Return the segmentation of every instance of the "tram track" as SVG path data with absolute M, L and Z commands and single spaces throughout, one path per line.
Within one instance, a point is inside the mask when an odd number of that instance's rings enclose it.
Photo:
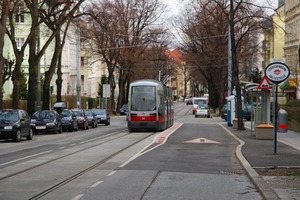
M 179 106 L 175 108 L 176 112 L 176 115 L 174 115 L 174 120 L 180 119 L 186 116 L 192 109 L 192 107 L 188 106 L 188 109 L 187 106 L 185 104 L 181 103 L 183 105 L 179 105 Z M 179 114 L 179 113 L 183 111 L 183 114 Z M 178 102 L 177 106 L 179 104 Z
M 156 133 L 152 133 L 152 134 L 146 136 L 123 148 L 110 155 L 103 159 L 102 159 L 94 164 L 75 174 L 69 177 L 64 180 L 59 182 L 45 190 L 37 194 L 30 198 L 29 199 L 31 200 L 35 200 L 39 199 L 56 190 L 74 180 L 81 176 L 98 167 L 114 157 L 118 155 L 124 151 L 144 140 Z M 131 133 L 129 133 L 125 135 L 129 135 Z M 125 136 L 124 134 L 123 138 Z
M 81 148 L 78 150 L 72 152 L 43 162 L 24 169 L 4 176 L 0 177 L 0 181 L 16 176 L 20 174 L 28 172 L 42 166 L 44 166 L 51 163 L 68 157 L 76 154 L 80 152 L 85 151 L 89 149 L 91 149 L 97 146 L 105 144 L 129 135 L 129 134 L 131 134 L 126 131 L 122 130 L 116 132 L 99 137 L 92 140 L 82 141 L 84 142 L 80 142 L 76 145 L 81 145 L 93 142 L 95 143 L 96 141 L 96 144 L 90 145 L 87 147 Z M 55 150 L 51 150 L 46 152 L 51 153 Z M 104 140 L 110 137 L 114 137 L 113 138 L 106 140 Z M 23 162 L 18 160 L 18 163 L 15 164 L 22 163 Z M 32 157 L 32 159 L 35 159 L 39 157 L 37 157 Z M 98 142 L 97 144 L 97 140 L 99 140 L 102 142 Z M 7 163 L 13 163 L 13 161 L 11 161 Z M 56 149 L 59 150 L 60 150 L 60 148 Z M 114 136 L 119 135 L 116 137 Z M 71 145 L 70 148 L 72 147 Z M 29 160 L 24 160 L 27 161 Z

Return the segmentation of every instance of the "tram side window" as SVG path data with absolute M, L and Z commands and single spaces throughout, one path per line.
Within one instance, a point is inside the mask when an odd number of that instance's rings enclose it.
M 132 88 L 131 103 L 131 110 L 134 111 L 151 111 L 156 110 L 156 104 L 155 97 L 156 99 L 155 91 L 155 87 L 151 86 L 137 86 Z

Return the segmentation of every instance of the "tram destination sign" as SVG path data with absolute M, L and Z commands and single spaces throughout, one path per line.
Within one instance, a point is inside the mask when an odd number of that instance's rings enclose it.
M 265 69 L 265 74 L 268 79 L 272 82 L 277 85 L 282 82 L 286 80 L 289 76 L 290 75 L 290 71 L 289 67 L 285 64 L 280 62 L 272 62 L 274 63 L 270 63 Z

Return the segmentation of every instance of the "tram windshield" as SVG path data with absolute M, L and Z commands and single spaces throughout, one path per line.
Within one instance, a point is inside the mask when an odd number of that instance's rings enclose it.
M 134 86 L 132 87 L 131 102 L 131 110 L 134 111 L 152 111 L 156 109 L 156 100 L 155 87 L 153 86 Z

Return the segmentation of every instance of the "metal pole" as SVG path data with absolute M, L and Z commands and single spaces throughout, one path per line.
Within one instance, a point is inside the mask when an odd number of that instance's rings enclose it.
M 278 93 L 278 86 L 276 83 L 275 90 L 275 113 L 274 113 L 275 115 L 274 118 L 275 116 L 274 121 L 274 154 L 277 154 L 277 109 Z
M 37 72 L 37 92 L 36 101 L 37 99 L 36 104 L 36 109 L 37 111 L 41 110 L 41 87 L 40 72 L 41 74 L 40 69 L 40 59 L 39 62 L 37 64 L 38 69 Z M 40 50 L 40 25 L 38 25 L 38 35 L 37 46 L 37 50 L 36 54 L 39 54 Z
M 76 86 L 77 90 L 77 108 L 81 108 L 81 85 L 80 81 L 81 77 L 79 76 L 81 76 L 80 69 L 80 28 L 78 24 L 77 27 L 77 31 L 76 48 L 77 52 L 75 53 L 77 53 L 76 60 L 77 76 L 77 88 Z
M 229 97 L 231 96 L 231 92 L 232 76 L 232 60 L 231 43 L 231 30 L 230 23 L 231 19 L 230 14 L 229 12 L 228 27 L 228 76 L 227 97 Z M 227 101 L 227 124 L 228 126 L 232 126 L 231 121 L 231 106 L 229 101 Z
M 158 73 L 159 78 L 158 76 L 159 81 L 161 81 L 161 70 L 158 70 L 159 74 Z

